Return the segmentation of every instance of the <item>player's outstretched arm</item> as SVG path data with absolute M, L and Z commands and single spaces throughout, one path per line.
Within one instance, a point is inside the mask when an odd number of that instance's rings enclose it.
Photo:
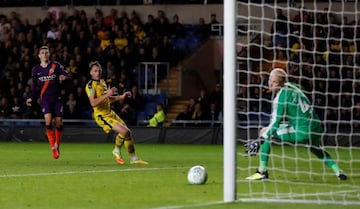
M 124 101 L 126 98 L 131 97 L 131 92 L 129 91 L 124 92 L 122 95 L 112 96 L 110 97 L 111 101 L 111 102 L 120 101 Z

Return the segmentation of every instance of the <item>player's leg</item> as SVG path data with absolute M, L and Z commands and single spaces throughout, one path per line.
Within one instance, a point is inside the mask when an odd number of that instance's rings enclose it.
M 269 155 L 271 151 L 271 143 L 270 139 L 268 139 L 264 141 L 260 147 L 259 154 L 259 167 L 254 174 L 246 178 L 248 180 L 258 180 L 267 179 L 269 178 L 267 168 L 269 157 Z M 260 129 L 259 135 L 261 135 L 267 128 L 267 127 Z
M 144 161 L 141 161 L 137 156 L 135 152 L 135 149 L 134 142 L 132 139 L 129 128 L 128 128 L 123 120 L 118 116 L 114 113 L 112 111 L 112 114 L 106 115 L 98 115 L 95 119 L 97 123 L 105 132 L 105 133 L 109 133 L 112 130 L 118 133 L 115 139 L 115 147 L 113 151 L 113 155 L 115 156 L 116 161 L 120 164 L 124 164 L 125 162 L 121 157 L 121 146 L 124 144 L 128 152 L 131 159 L 131 163 L 138 164 L 148 164 Z
M 53 157 L 54 159 L 58 159 L 59 158 L 59 154 L 57 149 L 55 146 L 55 133 L 53 129 L 53 113 L 54 113 L 53 109 L 54 105 L 51 100 L 46 98 L 42 98 L 41 100 L 41 104 L 42 112 L 44 116 L 45 123 L 46 129 L 46 133 L 52 152 Z
M 98 126 L 102 128 L 105 133 L 108 134 L 113 130 L 116 132 L 115 143 L 115 147 L 112 152 L 113 156 L 114 155 L 116 162 L 120 164 L 124 164 L 126 162 L 122 159 L 121 152 L 121 146 L 123 145 L 125 137 L 123 134 L 118 132 L 118 130 L 113 129 L 113 128 L 117 122 L 118 121 L 115 121 L 113 116 L 111 115 L 96 115 L 95 117 L 95 121 L 98 125 Z
M 329 153 L 324 150 L 320 147 L 322 131 L 320 127 L 318 131 L 316 127 L 315 129 L 310 131 L 307 129 L 310 127 L 298 127 L 296 130 L 290 126 L 284 126 L 276 132 L 275 138 L 279 139 L 282 141 L 288 142 L 296 145 L 297 144 L 309 145 L 311 152 L 318 158 L 323 161 L 325 165 L 332 169 L 339 179 L 344 180 L 346 179 L 346 177 L 338 166 L 335 162 L 331 157 Z
M 134 141 L 130 130 L 125 123 L 118 115 L 114 113 L 114 118 L 116 119 L 117 123 L 113 126 L 113 130 L 118 129 L 118 131 L 117 132 L 123 136 L 124 136 L 124 145 L 128 153 L 131 160 L 130 163 L 135 164 L 148 164 L 147 162 L 140 160 L 136 154 L 135 149 Z
M 125 142 L 125 137 L 124 133 L 121 133 L 115 130 L 117 133 L 116 137 L 115 138 L 115 146 L 112 152 L 115 157 L 115 160 L 120 164 L 124 164 L 125 162 L 125 161 L 122 157 L 121 153 L 121 149 Z M 114 130 L 114 125 L 112 129 Z
M 120 136 L 124 136 L 124 140 L 123 142 L 126 149 L 127 150 L 131 160 L 130 163 L 135 164 L 148 164 L 147 162 L 140 160 L 136 154 L 135 149 L 134 141 L 132 138 L 130 129 L 124 124 L 126 123 L 120 122 L 123 120 L 121 120 L 114 125 L 112 129 L 118 132 Z
M 48 140 L 49 143 L 52 150 L 52 152 L 53 158 L 57 159 L 59 158 L 59 154 L 57 148 L 55 146 L 55 135 L 52 124 L 52 115 L 51 113 L 47 113 L 43 115 L 45 116 L 44 117 L 46 129 L 46 133 Z
M 63 103 L 61 99 L 58 99 L 56 102 L 54 109 L 55 115 L 55 145 L 60 155 L 60 145 L 62 137 L 63 129 L 63 119 L 62 121 L 63 113 Z
M 277 131 L 272 138 L 266 139 L 262 144 L 259 151 L 259 166 L 255 174 L 251 175 L 245 179 L 252 180 L 258 180 L 267 179 L 269 178 L 268 167 L 269 156 L 271 151 L 271 140 L 273 140 L 273 138 L 278 139 L 278 140 L 287 142 L 294 143 L 296 137 L 295 134 L 296 133 L 293 127 L 292 127 L 287 124 L 281 124 L 278 129 Z M 263 135 L 261 134 L 266 131 L 267 127 L 260 129 L 259 135 Z
M 327 166 L 332 169 L 332 170 L 338 178 L 340 180 L 345 180 L 348 178 L 347 177 L 344 173 L 339 167 L 336 162 L 335 162 L 327 151 L 320 147 L 321 141 L 321 135 L 319 134 L 314 133 L 310 135 L 310 143 L 309 145 L 311 153 L 312 153 L 319 159 Z
M 55 127 L 56 125 L 55 132 L 55 145 L 54 145 L 57 149 L 59 153 L 60 156 L 60 145 L 62 137 L 63 129 L 63 124 L 62 117 L 56 117 L 55 120 Z

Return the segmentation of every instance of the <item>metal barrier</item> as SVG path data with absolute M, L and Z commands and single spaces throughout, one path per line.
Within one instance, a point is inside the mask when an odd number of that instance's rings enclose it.
M 252 39 L 261 32 L 256 33 L 258 32 L 255 31 L 259 31 L 260 25 L 261 24 L 250 24 L 250 25 L 247 23 L 238 23 L 237 25 L 237 29 L 238 35 L 242 35 L 246 34 L 247 31 L 250 31 L 250 39 Z M 221 37 L 225 34 L 223 34 L 224 30 L 224 25 L 221 23 L 217 24 L 211 24 L 211 33 L 213 36 L 217 36 Z
M 167 62 L 142 62 L 138 65 L 137 72 L 138 84 L 140 92 L 144 94 L 155 94 L 164 93 L 168 94 L 169 90 L 169 74 L 170 70 L 169 63 Z M 165 80 L 166 84 L 165 89 L 160 89 L 159 83 L 161 80 Z
M 185 127 L 180 124 L 180 126 L 162 127 L 154 127 L 134 126 L 130 127 L 136 143 L 154 143 L 177 144 L 223 144 L 223 127 L 221 123 L 216 127 L 203 127 L 195 126 Z M 47 142 L 45 131 L 44 120 L 38 119 L 34 120 L 26 119 L 0 119 L 0 141 L 37 142 Z M 93 120 L 70 120 L 64 119 L 64 129 L 62 141 L 66 143 L 86 143 L 103 142 L 114 143 L 114 134 L 105 134 L 100 127 L 97 126 Z M 323 136 L 323 144 L 331 146 L 355 146 L 360 147 L 360 131 L 352 129 L 339 129 L 325 132 Z M 242 127 L 237 126 L 237 141 L 242 144 L 251 138 L 256 138 L 260 127 L 256 126 L 252 127 L 249 124 Z M 189 123 L 194 121 L 175 121 L 174 125 L 178 123 Z M 205 123 L 210 121 L 195 121 L 201 123 Z M 350 131 L 353 134 L 349 135 Z
M 157 127 L 135 126 L 130 127 L 136 143 L 156 143 L 179 144 L 222 144 L 222 127 L 191 127 L 187 128 L 181 127 Z M 15 142 L 46 142 L 47 140 L 45 129 L 44 120 L 36 119 L 37 120 L 19 119 L 2 119 L 0 122 L 0 141 Z M 105 134 L 101 128 L 97 126 L 93 120 L 68 120 L 64 119 L 64 128 L 62 141 L 66 143 L 86 143 L 103 142 L 114 143 L 115 132 L 110 132 L 109 134 Z
M 211 121 L 213 120 L 173 120 L 171 124 L 171 126 L 182 127 L 218 127 L 223 125 L 223 122 L 219 120 Z

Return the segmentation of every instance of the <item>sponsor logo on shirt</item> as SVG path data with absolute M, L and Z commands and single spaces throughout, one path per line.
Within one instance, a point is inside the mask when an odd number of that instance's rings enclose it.
M 51 80 L 54 80 L 56 77 L 56 75 L 48 75 L 46 76 L 42 76 L 38 78 L 39 80 L 43 82 Z

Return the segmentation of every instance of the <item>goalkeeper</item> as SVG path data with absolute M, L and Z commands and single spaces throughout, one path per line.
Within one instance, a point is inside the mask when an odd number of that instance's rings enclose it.
M 346 180 L 347 177 L 327 152 L 320 147 L 323 129 L 319 118 L 313 109 L 309 100 L 303 92 L 300 86 L 294 83 L 287 82 L 286 73 L 282 68 L 276 68 L 270 73 L 269 82 L 269 89 L 275 96 L 272 106 L 272 111 L 270 123 L 268 126 L 261 129 L 259 135 L 260 135 L 259 139 L 251 141 L 245 145 L 247 147 L 246 152 L 250 155 L 255 155 L 260 150 L 260 164 L 256 173 L 246 178 L 249 180 L 260 180 L 269 178 L 268 172 L 267 170 L 272 138 L 295 145 L 300 144 L 305 144 L 310 147 L 310 151 L 326 165 L 333 170 L 339 180 Z M 286 124 L 282 123 L 284 119 L 287 123 Z

